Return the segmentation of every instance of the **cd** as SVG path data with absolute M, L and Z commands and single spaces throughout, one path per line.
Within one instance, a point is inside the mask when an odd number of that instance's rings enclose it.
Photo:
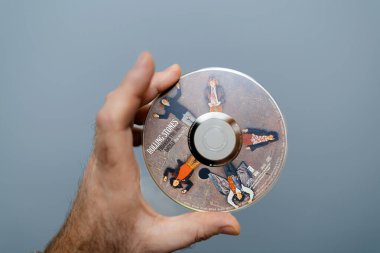
M 285 123 L 282 113 L 271 95 L 257 82 L 247 75 L 234 70 L 222 68 L 206 68 L 182 76 L 175 86 L 163 93 L 153 101 L 147 116 L 143 132 L 143 153 L 146 165 L 150 174 L 158 186 L 165 194 L 178 203 L 193 210 L 202 211 L 231 211 L 251 205 L 265 195 L 271 188 L 278 178 L 285 161 L 287 149 L 287 140 Z

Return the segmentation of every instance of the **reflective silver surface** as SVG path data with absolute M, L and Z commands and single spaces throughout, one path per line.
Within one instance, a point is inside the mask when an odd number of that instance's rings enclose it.
M 276 103 L 267 91 L 251 77 L 237 71 L 223 68 L 206 68 L 182 76 L 178 83 L 159 97 L 153 102 L 145 123 L 143 139 L 143 154 L 148 169 L 152 177 L 161 190 L 178 203 L 193 210 L 202 211 L 231 211 L 248 206 L 262 198 L 271 188 L 278 178 L 285 161 L 287 148 L 286 129 L 284 119 Z M 234 150 L 239 150 L 237 156 L 232 152 L 216 162 L 204 153 L 198 154 L 191 141 L 191 136 L 210 116 L 206 115 L 223 115 L 223 121 L 228 122 L 235 135 L 235 141 Z M 217 142 L 210 145 L 218 149 L 221 142 Z M 221 134 L 214 131 L 215 136 Z M 211 138 L 211 142 L 216 141 Z

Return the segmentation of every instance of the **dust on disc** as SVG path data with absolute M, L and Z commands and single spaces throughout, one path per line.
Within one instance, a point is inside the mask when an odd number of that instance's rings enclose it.
M 152 104 L 145 123 L 143 135 L 143 153 L 146 165 L 152 177 L 161 190 L 178 203 L 191 209 L 199 211 L 231 211 L 248 206 L 264 196 L 271 188 L 277 179 L 284 164 L 287 150 L 286 128 L 283 116 L 274 100 L 264 88 L 249 76 L 234 70 L 219 68 L 206 68 L 182 76 L 176 85 L 159 96 Z M 217 126 L 217 120 L 209 121 L 208 125 L 204 123 L 204 118 L 216 116 L 231 119 L 231 131 L 228 125 L 221 123 Z M 197 143 L 202 156 L 191 144 L 193 136 L 199 136 Z M 200 131 L 194 134 L 190 130 L 199 123 L 204 124 Z M 213 157 L 219 157 L 223 152 L 227 152 L 224 158 L 213 163 Z M 226 147 L 227 151 L 222 150 Z

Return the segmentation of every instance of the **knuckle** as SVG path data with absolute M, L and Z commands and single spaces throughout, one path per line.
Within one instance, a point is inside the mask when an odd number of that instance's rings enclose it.
M 103 106 L 98 112 L 96 118 L 96 124 L 98 128 L 109 128 L 113 126 L 117 123 L 118 117 L 118 116 L 114 109 L 112 109 L 114 106 L 116 98 L 116 91 L 112 91 L 107 94 L 105 98 L 105 102 Z
M 103 108 L 98 112 L 98 113 L 96 117 L 96 126 L 101 129 L 103 129 L 112 128 L 117 122 L 117 120 L 114 113 L 109 112 L 107 109 Z
M 97 127 L 102 128 L 106 125 L 108 120 L 108 116 L 105 110 L 103 109 L 101 109 L 97 114 L 96 119 L 96 123 Z

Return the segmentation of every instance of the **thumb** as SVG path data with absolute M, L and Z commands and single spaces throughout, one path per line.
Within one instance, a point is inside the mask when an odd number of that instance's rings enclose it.
M 229 213 L 219 212 L 201 212 L 195 213 L 196 212 L 173 217 L 168 217 L 165 221 L 165 238 L 170 239 L 164 242 L 165 248 L 169 251 L 190 246 L 192 244 L 209 238 L 215 235 L 222 234 L 235 235 L 239 235 L 240 231 L 240 226 L 236 218 Z

